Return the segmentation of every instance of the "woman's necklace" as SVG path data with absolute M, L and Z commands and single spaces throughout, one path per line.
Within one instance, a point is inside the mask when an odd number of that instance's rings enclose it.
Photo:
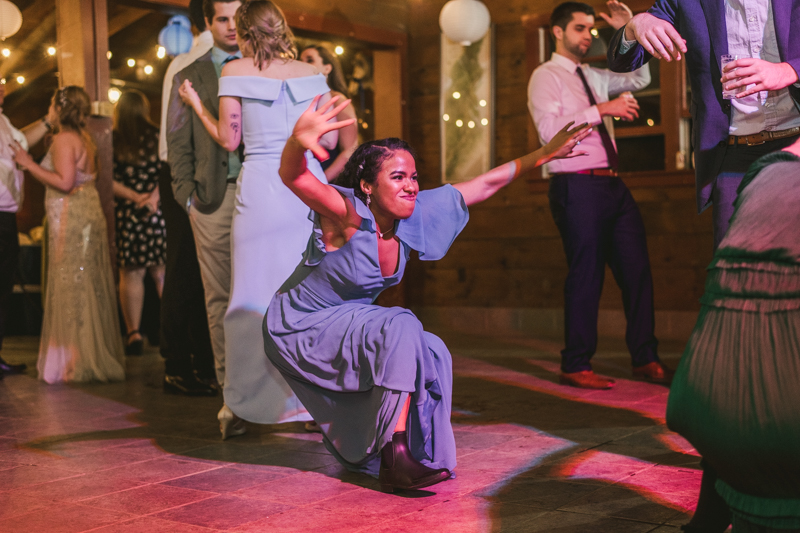
M 376 223 L 376 232 L 378 235 L 380 239 L 382 239 L 386 236 L 391 234 L 394 230 L 394 226 L 389 230 L 385 232 L 381 232 Z

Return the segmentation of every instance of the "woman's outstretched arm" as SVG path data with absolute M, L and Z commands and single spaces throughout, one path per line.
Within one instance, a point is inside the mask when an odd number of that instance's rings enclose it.
M 224 96 L 220 98 L 219 121 L 209 112 L 200 99 L 189 80 L 185 80 L 178 90 L 182 100 L 193 109 L 198 116 L 211 137 L 219 144 L 228 151 L 233 151 L 237 149 L 241 141 L 241 129 L 242 125 L 241 114 L 241 101 L 238 97 Z
M 568 158 L 586 155 L 586 152 L 574 152 L 573 149 L 593 130 L 585 123 L 572 129 L 573 121 L 560 130 L 548 144 L 529 154 L 493 169 L 468 181 L 453 185 L 462 193 L 465 203 L 469 206 L 486 200 L 503 187 L 509 184 L 521 174 L 548 162 L 554 159 Z
M 335 117 L 349 104 L 351 100 L 346 100 L 334 108 L 337 96 L 317 108 L 321 96 L 316 96 L 306 111 L 299 117 L 282 153 L 279 173 L 284 184 L 296 194 L 311 209 L 332 220 L 342 220 L 347 214 L 347 207 L 343 198 L 335 189 L 320 182 L 306 166 L 305 150 L 311 150 L 315 157 L 323 161 L 327 156 L 327 151 L 318 143 L 325 133 L 352 125 L 355 119 L 329 122 Z

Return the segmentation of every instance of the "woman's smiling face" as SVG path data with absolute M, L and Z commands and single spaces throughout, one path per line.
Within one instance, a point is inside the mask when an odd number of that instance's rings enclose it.
M 362 190 L 371 196 L 371 209 L 377 215 L 384 214 L 396 219 L 408 219 L 413 212 L 417 195 L 419 190 L 415 160 L 411 154 L 404 150 L 396 150 L 393 155 L 384 161 L 373 184 L 368 184 L 362 181 Z

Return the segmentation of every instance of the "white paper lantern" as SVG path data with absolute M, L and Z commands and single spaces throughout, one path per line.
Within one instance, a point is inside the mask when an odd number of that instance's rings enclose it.
M 478 0 L 451 0 L 445 4 L 440 13 L 439 23 L 444 34 L 451 40 L 467 46 L 479 40 L 485 35 L 489 28 L 491 20 L 489 12 L 486 6 Z
M 7 0 L 0 0 L 0 39 L 4 40 L 13 35 L 19 30 L 22 24 L 22 14 L 16 5 Z

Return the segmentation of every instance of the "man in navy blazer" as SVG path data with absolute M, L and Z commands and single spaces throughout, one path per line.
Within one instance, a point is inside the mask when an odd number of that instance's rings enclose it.
M 800 87 L 797 83 L 800 64 L 800 0 L 657 0 L 649 12 L 638 14 L 615 34 L 608 47 L 608 61 L 611 70 L 622 72 L 637 69 L 653 57 L 667 61 L 680 60 L 685 54 L 692 90 L 691 114 L 693 121 L 692 143 L 695 156 L 698 213 L 710 205 L 714 205 L 714 243 L 716 249 L 727 228 L 739 182 L 749 165 L 762 155 L 784 148 L 796 140 L 800 130 Z M 720 70 L 720 55 L 735 54 L 741 58 Z M 722 99 L 723 83 L 727 89 L 745 88 L 732 100 Z

